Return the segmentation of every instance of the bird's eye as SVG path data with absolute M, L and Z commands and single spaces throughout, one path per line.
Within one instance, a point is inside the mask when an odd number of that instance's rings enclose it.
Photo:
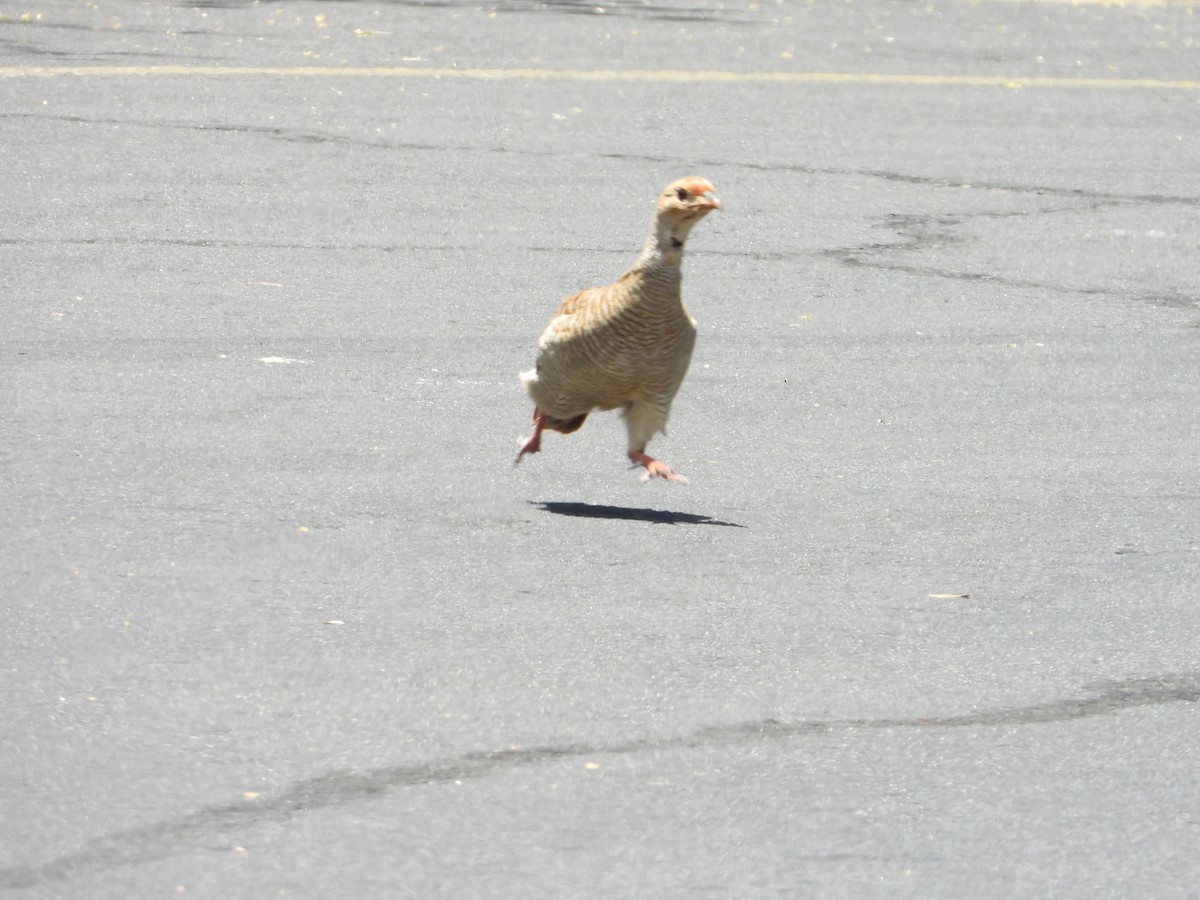
M 676 192 L 677 198 L 681 201 L 688 199 L 688 192 L 682 188 L 678 188 Z

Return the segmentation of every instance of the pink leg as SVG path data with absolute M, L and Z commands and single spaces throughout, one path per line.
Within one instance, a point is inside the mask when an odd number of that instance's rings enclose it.
M 646 468 L 641 478 L 644 483 L 654 477 L 658 477 L 681 483 L 687 483 L 687 479 L 675 471 L 663 461 L 655 459 L 640 451 L 630 451 L 628 455 L 632 462 Z
M 545 414 L 540 408 L 535 407 L 533 418 L 533 431 L 521 447 L 514 461 L 514 465 L 519 464 L 524 454 L 531 453 L 536 453 L 540 451 L 540 438 L 545 425 Z

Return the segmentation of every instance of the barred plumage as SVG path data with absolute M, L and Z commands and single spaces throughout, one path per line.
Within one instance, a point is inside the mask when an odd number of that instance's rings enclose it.
M 628 458 L 645 468 L 643 480 L 655 477 L 685 481 L 667 465 L 645 454 L 646 443 L 657 433 L 665 430 L 671 405 L 687 371 L 696 335 L 696 324 L 682 303 L 680 268 L 684 243 L 692 226 L 720 204 L 708 180 L 692 176 L 672 182 L 659 197 L 651 228 L 637 260 L 615 283 L 583 291 L 566 299 L 539 338 L 537 367 L 521 374 L 522 385 L 535 403 L 533 432 L 516 455 L 539 452 L 541 432 L 546 428 L 566 434 L 578 429 L 592 410 L 622 409 L 629 436 Z

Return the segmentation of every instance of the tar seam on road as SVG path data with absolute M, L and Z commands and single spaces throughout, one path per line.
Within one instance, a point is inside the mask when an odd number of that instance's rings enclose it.
M 856 73 L 852 72 L 741 72 L 714 70 L 602 70 L 525 68 L 443 67 L 360 67 L 284 66 L 280 67 L 151 65 L 145 66 L 89 66 L 0 66 L 0 77 L 180 77 L 286 77 L 440 79 L 681 83 L 869 85 L 905 87 L 982 87 L 1070 89 L 1138 89 L 1200 91 L 1200 80 L 1136 78 Z
M 1089 696 L 1064 698 L 1022 707 L 1001 707 L 954 715 L 862 719 L 781 721 L 774 719 L 707 726 L 683 735 L 624 739 L 605 744 L 562 744 L 470 752 L 440 760 L 382 767 L 359 772 L 337 771 L 296 782 L 272 797 L 211 806 L 175 818 L 97 837 L 76 851 L 36 865 L 0 869 L 0 890 L 21 889 L 92 875 L 124 865 L 139 865 L 203 847 L 221 849 L 231 832 L 252 828 L 268 822 L 285 822 L 314 811 L 385 796 L 398 789 L 449 783 L 457 785 L 501 772 L 563 761 L 661 751 L 687 751 L 826 735 L 832 733 L 895 729 L 940 729 L 970 727 L 1015 727 L 1064 723 L 1148 706 L 1200 702 L 1200 670 L 1087 685 Z

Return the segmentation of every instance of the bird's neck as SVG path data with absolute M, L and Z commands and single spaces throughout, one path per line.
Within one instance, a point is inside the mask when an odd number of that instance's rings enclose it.
M 645 269 L 662 267 L 678 269 L 682 262 L 684 245 L 694 221 L 686 221 L 672 220 L 665 216 L 658 216 L 653 222 L 640 254 L 634 265 L 633 269 Z

